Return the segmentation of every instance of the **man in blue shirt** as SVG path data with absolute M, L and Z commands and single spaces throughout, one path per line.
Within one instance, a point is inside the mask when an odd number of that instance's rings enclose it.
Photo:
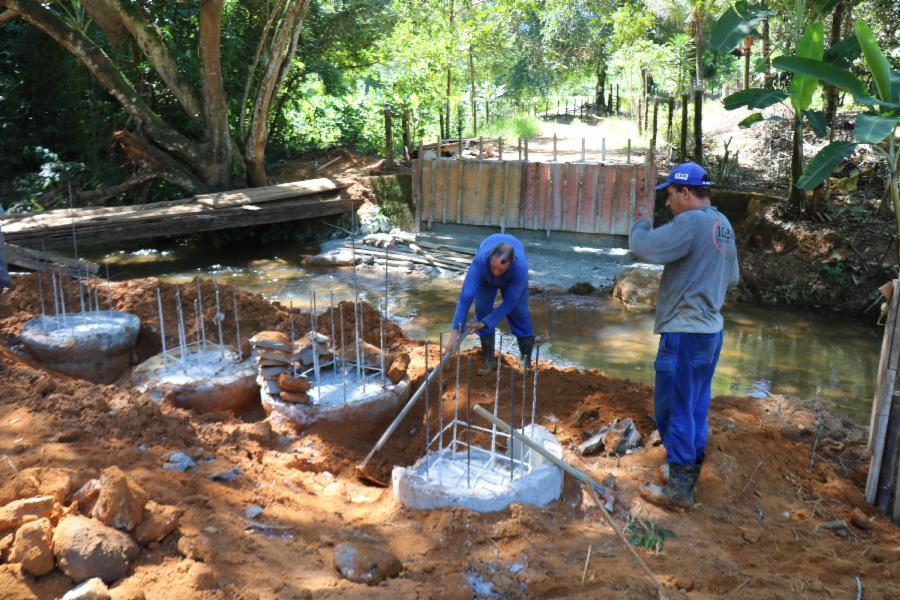
M 495 366 L 494 352 L 495 327 L 505 318 L 517 340 L 523 361 L 523 369 L 531 368 L 531 355 L 535 341 L 528 303 L 528 266 L 523 245 L 516 237 L 506 234 L 493 234 L 482 242 L 467 272 L 453 319 L 451 336 L 447 348 L 456 350 L 460 340 L 460 332 L 464 329 L 471 304 L 475 303 L 475 321 L 469 325 L 479 337 L 486 366 L 479 373 L 490 372 Z M 494 302 L 499 289 L 502 297 L 502 303 L 494 309 Z
M 644 488 L 641 493 L 649 502 L 668 507 L 688 508 L 694 504 L 693 490 L 699 478 L 707 440 L 711 384 L 722 347 L 723 319 L 720 311 L 728 288 L 738 284 L 739 272 L 734 231 L 727 218 L 710 205 L 709 183 L 705 169 L 695 163 L 689 162 L 675 166 L 666 181 L 656 189 L 666 189 L 668 206 L 675 217 L 671 221 L 655 229 L 645 220 L 637 221 L 631 230 L 629 244 L 631 252 L 644 261 L 665 265 L 657 298 L 654 332 L 661 335 L 655 363 L 654 417 L 667 454 L 666 487 L 651 485 Z

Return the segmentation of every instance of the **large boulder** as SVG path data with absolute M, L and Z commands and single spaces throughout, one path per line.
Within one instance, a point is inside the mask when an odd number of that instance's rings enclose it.
M 402 565 L 397 557 L 389 551 L 382 549 L 370 544 L 347 542 L 336 545 L 334 552 L 334 565 L 344 578 L 357 583 L 365 583 L 369 585 L 376 585 L 388 577 L 396 577 L 402 569 Z
M 53 536 L 53 551 L 61 570 L 73 580 L 80 581 L 98 576 L 107 583 L 112 583 L 127 574 L 131 562 L 138 554 L 138 547 L 128 535 L 94 520 L 80 516 L 69 516 L 62 519 L 57 526 Z
M 37 520 L 43 518 L 49 518 L 53 510 L 54 500 L 52 496 L 42 496 L 13 501 L 0 508 L 0 534 L 17 529 L 24 523 Z
M 116 466 L 105 469 L 99 480 L 99 494 L 90 515 L 107 525 L 126 531 L 131 531 L 141 523 L 147 498 L 146 492 L 137 484 L 127 477 L 123 471 Z
M 662 274 L 662 267 L 654 265 L 642 265 L 625 269 L 617 275 L 613 291 L 613 297 L 619 300 L 627 309 L 636 310 L 655 310 L 657 294 Z
M 54 569 L 54 558 L 52 550 L 52 527 L 49 518 L 42 518 L 35 521 L 24 524 L 17 530 L 12 548 L 9 557 L 9 562 L 20 563 L 24 571 L 34 576 L 45 575 Z

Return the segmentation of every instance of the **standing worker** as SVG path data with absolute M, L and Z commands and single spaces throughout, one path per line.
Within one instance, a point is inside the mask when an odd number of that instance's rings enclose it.
M 687 508 L 694 504 L 693 491 L 699 478 L 707 441 L 711 383 L 722 346 L 723 320 L 720 311 L 728 288 L 738 284 L 739 272 L 734 231 L 727 218 L 710 205 L 709 180 L 706 171 L 697 163 L 689 162 L 675 166 L 666 181 L 655 188 L 667 190 L 667 205 L 675 216 L 669 223 L 655 229 L 645 220 L 637 221 L 630 232 L 629 249 L 641 260 L 665 265 L 658 292 L 654 332 L 661 335 L 655 363 L 654 417 L 667 455 L 667 465 L 662 468 L 666 486 L 648 485 L 640 490 L 645 499 L 661 506 Z
M 512 332 L 516 337 L 523 362 L 523 370 L 531 369 L 531 355 L 535 340 L 528 303 L 528 265 L 523 245 L 516 237 L 506 234 L 493 234 L 483 240 L 467 271 L 452 323 L 452 330 L 447 348 L 456 350 L 473 301 L 475 305 L 475 322 L 469 325 L 479 337 L 486 367 L 478 372 L 482 374 L 495 369 L 495 327 L 506 317 Z M 494 309 L 494 302 L 499 289 L 502 297 L 502 303 Z

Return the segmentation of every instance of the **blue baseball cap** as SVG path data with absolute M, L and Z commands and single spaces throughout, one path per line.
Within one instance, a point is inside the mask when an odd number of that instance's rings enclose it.
M 709 186 L 712 184 L 705 169 L 698 164 L 693 162 L 685 162 L 674 167 L 671 171 L 667 179 L 661 184 L 656 186 L 656 190 L 664 189 L 673 184 L 693 186 Z

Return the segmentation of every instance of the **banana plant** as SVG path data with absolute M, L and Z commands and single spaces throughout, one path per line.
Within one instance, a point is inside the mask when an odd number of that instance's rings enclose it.
M 822 60 L 801 55 L 777 58 L 774 63 L 777 68 L 791 72 L 797 76 L 827 83 L 852 95 L 855 103 L 865 107 L 866 111 L 857 116 L 854 131 L 855 142 L 845 141 L 836 141 L 823 148 L 809 163 L 797 184 L 801 189 L 810 190 L 822 184 L 840 162 L 852 154 L 859 145 L 864 144 L 871 146 L 886 157 L 888 165 L 890 198 L 894 211 L 898 236 L 900 233 L 900 191 L 898 179 L 900 168 L 900 150 L 897 137 L 900 124 L 900 72 L 894 71 L 868 25 L 858 20 L 854 23 L 855 37 L 874 85 L 874 92 L 849 71 Z M 898 243 L 898 259 L 900 259 L 900 243 Z

